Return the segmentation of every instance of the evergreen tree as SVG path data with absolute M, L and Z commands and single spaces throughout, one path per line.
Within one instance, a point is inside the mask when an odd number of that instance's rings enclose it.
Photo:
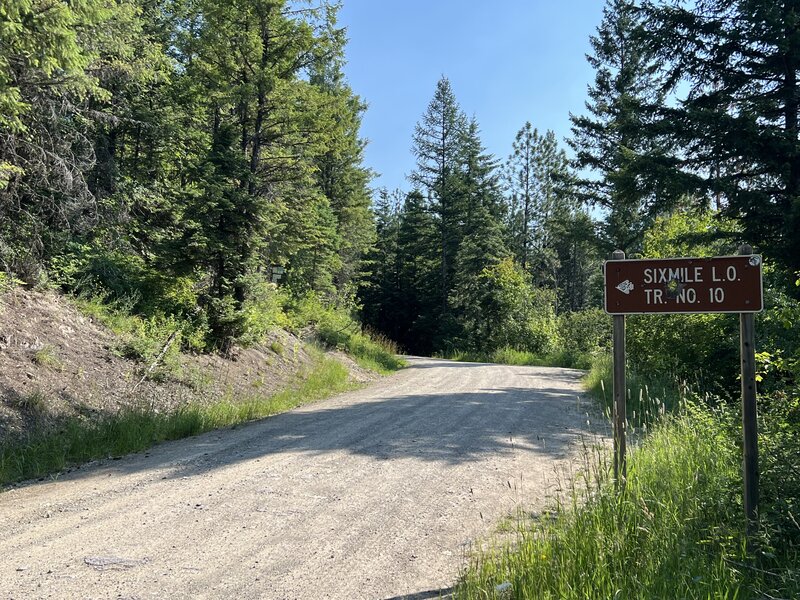
M 463 132 L 458 155 L 457 201 L 463 213 L 459 220 L 462 229 L 460 233 L 465 236 L 473 232 L 483 218 L 480 214 L 480 208 L 484 209 L 498 224 L 503 221 L 504 209 L 500 179 L 498 172 L 498 163 L 494 156 L 488 153 L 480 138 L 480 129 L 476 119 L 472 118 Z
M 438 258 L 438 234 L 436 224 L 421 193 L 415 190 L 406 196 L 400 213 L 397 234 L 397 246 L 398 292 L 392 312 L 394 324 L 392 328 L 396 333 L 395 340 L 410 351 L 427 354 L 434 350 L 431 333 L 439 329 L 435 316 L 438 312 L 437 292 Z
M 742 223 L 745 238 L 792 271 L 800 271 L 800 146 L 798 131 L 800 124 L 800 5 L 797 1 L 752 0 L 700 0 L 694 3 L 646 4 L 646 15 L 652 24 L 649 38 L 652 49 L 664 64 L 665 89 L 678 93 L 689 86 L 689 93 L 672 106 L 661 108 L 660 117 L 651 129 L 654 136 L 670 135 L 685 151 L 685 158 L 659 174 L 664 178 L 671 177 L 680 183 L 674 194 L 692 193 L 702 207 L 715 200 L 725 216 Z
M 513 151 L 505 163 L 505 176 L 509 210 L 508 219 L 510 223 L 512 243 L 518 262 L 526 269 L 541 261 L 541 257 L 552 245 L 551 221 L 559 215 L 570 212 L 575 203 L 568 188 L 569 177 L 568 164 L 565 152 L 559 148 L 554 133 L 548 130 L 543 136 L 527 122 L 517 134 L 512 146 Z
M 249 194 L 235 184 L 247 176 L 247 164 L 237 149 L 237 133 L 231 124 L 217 128 L 205 168 L 204 193 L 191 198 L 179 250 L 181 257 L 180 263 L 188 273 L 198 268 L 209 275 L 209 287 L 201 299 L 208 315 L 212 338 L 210 344 L 226 352 L 242 333 L 242 310 L 247 292 L 245 276 L 253 266 L 263 243 L 263 230 L 265 219 L 265 202 L 262 197 Z
M 596 226 L 590 215 L 583 209 L 578 208 L 573 210 L 560 212 L 549 222 L 550 243 L 556 262 L 552 283 L 555 289 L 555 309 L 559 312 L 579 311 L 592 305 L 600 305 L 601 271 L 601 258 L 597 240 Z
M 461 235 L 460 230 L 464 211 L 460 201 L 458 181 L 459 159 L 466 123 L 466 119 L 458 104 L 448 79 L 443 77 L 438 82 L 434 96 L 421 120 L 415 127 L 412 151 L 416 157 L 417 167 L 411 176 L 411 181 L 427 194 L 439 228 L 440 269 L 439 286 L 440 311 L 443 316 L 448 312 L 447 302 L 455 258 Z
M 486 346 L 486 342 L 493 338 L 495 322 L 504 318 L 496 301 L 496 291 L 491 284 L 491 278 L 485 276 L 486 272 L 497 266 L 503 260 L 509 256 L 503 240 L 503 232 L 500 225 L 484 206 L 476 206 L 472 227 L 460 245 L 455 264 L 455 272 L 450 302 L 454 310 L 454 330 L 444 332 L 449 341 L 461 340 L 472 349 L 480 349 Z M 440 342 L 441 347 L 447 345 Z
M 125 62 L 134 70 L 135 40 L 143 51 L 149 47 L 146 40 L 136 39 L 142 29 L 134 4 L 126 0 L 111 5 L 99 0 L 76 3 L 50 2 L 39 0 L 17 0 L 4 3 L 0 11 L 0 190 L 0 267 L 32 282 L 43 278 L 42 265 L 64 250 L 73 237 L 88 235 L 100 216 L 86 177 L 96 159 L 92 141 L 98 118 L 91 103 L 108 97 L 114 92 L 106 75 Z
M 375 239 L 375 228 L 370 209 L 370 196 L 369 183 L 372 177 L 371 171 L 363 166 L 363 151 L 366 144 L 359 136 L 362 115 L 367 106 L 356 96 L 345 82 L 342 72 L 343 55 L 341 46 L 339 54 L 325 55 L 314 66 L 310 82 L 324 92 L 327 97 L 332 116 L 332 121 L 325 149 L 314 161 L 318 186 L 327 199 L 336 219 L 336 229 L 338 236 L 338 267 L 334 274 L 334 284 L 339 293 L 348 297 L 353 294 L 362 276 L 360 270 L 363 257 Z
M 394 317 L 398 304 L 398 258 L 399 190 L 392 194 L 385 189 L 380 189 L 373 209 L 375 221 L 377 240 L 368 257 L 368 262 L 371 272 L 365 286 L 361 289 L 360 298 L 363 304 L 362 317 L 365 324 L 382 332 L 394 340 L 401 340 L 400 332 L 407 326 Z
M 644 125 L 650 121 L 653 111 L 661 102 L 656 75 L 656 64 L 641 40 L 642 23 L 636 13 L 634 0 L 607 0 L 597 35 L 591 38 L 593 53 L 587 59 L 596 72 L 594 85 L 589 87 L 588 115 L 581 116 L 571 115 L 573 137 L 569 142 L 576 154 L 574 165 L 579 172 L 589 170 L 593 174 L 578 180 L 581 200 L 605 209 L 606 214 L 602 237 L 607 249 L 619 248 L 631 254 L 639 250 L 644 229 L 656 213 L 662 210 L 662 198 L 644 181 L 643 174 L 649 166 L 661 159 L 666 151 L 663 139 L 657 141 L 643 134 Z

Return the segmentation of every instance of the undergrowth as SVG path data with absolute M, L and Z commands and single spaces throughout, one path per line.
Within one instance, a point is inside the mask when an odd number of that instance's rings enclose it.
M 362 331 L 361 326 L 346 309 L 326 306 L 316 295 L 308 295 L 288 303 L 287 308 L 288 327 L 297 333 L 306 328 L 310 328 L 315 334 L 318 340 L 328 348 L 342 350 L 352 356 L 360 366 L 385 374 L 402 368 L 406 363 L 398 357 L 399 349 L 393 341 L 380 334 Z
M 581 494 L 576 485 L 568 504 L 559 504 L 554 514 L 521 531 L 516 545 L 479 558 L 457 589 L 456 598 L 499 598 L 497 585 L 510 584 L 510 597 L 575 599 L 594 598 L 735 598 L 742 585 L 742 575 L 724 559 L 743 560 L 737 532 L 714 527 L 727 507 L 724 501 L 707 505 L 706 498 L 727 498 L 738 466 L 729 443 L 719 447 L 719 436 L 709 419 L 704 419 L 700 428 L 679 417 L 659 427 L 643 446 L 630 454 L 628 485 L 624 494 L 617 494 L 605 471 L 598 480 L 589 482 L 590 494 Z M 721 476 L 711 478 L 697 475 L 711 472 Z
M 268 397 L 255 396 L 244 399 L 226 398 L 209 405 L 190 403 L 172 413 L 155 412 L 143 401 L 118 414 L 95 422 L 89 422 L 75 418 L 64 422 L 57 431 L 34 435 L 26 441 L 0 444 L 0 485 L 56 473 L 70 466 L 96 459 L 121 456 L 146 449 L 160 442 L 193 436 L 211 430 L 230 426 L 283 412 L 297 406 L 352 388 L 346 368 L 337 360 L 324 357 L 319 352 L 312 370 L 299 376 L 295 386 Z

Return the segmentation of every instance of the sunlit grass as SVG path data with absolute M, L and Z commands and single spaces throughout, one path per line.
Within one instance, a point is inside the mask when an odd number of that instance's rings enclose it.
M 539 366 L 587 369 L 591 366 L 593 356 L 586 354 L 573 354 L 562 352 L 554 354 L 542 355 L 509 347 L 503 347 L 490 352 L 478 352 L 462 350 L 457 350 L 447 353 L 438 354 L 437 357 L 464 362 L 475 362 L 501 364 L 515 366 Z
M 628 422 L 631 427 L 645 427 L 661 419 L 665 414 L 675 412 L 688 393 L 685 383 L 663 377 L 645 378 L 629 368 L 626 373 L 626 409 Z M 597 400 L 604 411 L 610 418 L 613 401 L 612 366 L 611 355 L 603 354 L 596 357 L 584 380 L 584 385 L 591 395 Z
M 584 449 L 584 464 L 568 496 L 537 521 L 526 518 L 518 522 L 515 542 L 475 555 L 455 591 L 455 598 L 491 598 L 596 599 L 617 598 L 691 599 L 800 598 L 800 550 L 796 543 L 799 526 L 791 508 L 796 505 L 795 480 L 785 461 L 778 476 L 770 466 L 763 471 L 760 529 L 747 546 L 742 505 L 740 419 L 737 404 L 696 398 L 684 383 L 657 377 L 655 385 L 629 370 L 627 381 L 628 430 L 631 434 L 627 483 L 620 492 L 610 474 L 610 449 L 606 448 Z M 764 447 L 774 447 L 777 439 L 785 457 L 797 456 L 797 440 L 790 440 L 790 419 L 784 414 L 763 413 L 761 423 Z M 611 360 L 601 357 L 587 374 L 585 384 L 610 414 L 611 392 Z M 516 531 L 509 523 L 503 523 L 504 531 Z M 770 456 L 764 456 L 765 464 L 774 464 Z

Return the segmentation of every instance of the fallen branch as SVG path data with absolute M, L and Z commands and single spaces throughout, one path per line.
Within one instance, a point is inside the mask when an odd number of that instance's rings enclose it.
M 133 394 L 142 382 L 150 375 L 160 362 L 177 336 L 178 332 L 177 330 L 172 332 L 153 363 L 151 364 L 142 377 L 131 390 L 131 394 Z

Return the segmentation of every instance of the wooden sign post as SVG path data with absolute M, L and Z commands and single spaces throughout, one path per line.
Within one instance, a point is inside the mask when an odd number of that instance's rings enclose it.
M 626 385 L 626 371 L 625 314 L 614 314 L 613 319 L 613 382 L 612 386 L 613 398 L 614 457 L 613 463 L 615 483 L 618 487 L 624 487 L 627 474 L 626 451 L 626 396 L 627 392 Z M 625 255 L 624 251 L 617 250 L 612 253 L 612 260 L 625 260 Z
M 752 533 L 757 525 L 758 483 L 759 472 L 758 467 L 756 379 L 754 313 L 740 313 L 740 320 L 741 393 L 742 397 L 743 447 L 743 472 L 744 490 L 743 501 L 747 522 L 747 533 Z M 743 244 L 740 249 L 740 255 L 752 255 L 752 247 Z
M 749 534 L 753 531 L 757 521 L 758 487 L 758 469 L 754 313 L 763 311 L 762 256 L 752 254 L 752 248 L 745 244 L 739 249 L 739 255 L 726 257 L 625 260 L 625 254 L 617 249 L 604 264 L 604 310 L 613 316 L 614 473 L 617 483 L 624 485 L 626 474 L 626 451 L 625 314 L 677 313 L 740 313 L 741 382 L 744 449 L 743 469 L 744 481 L 744 505 Z

